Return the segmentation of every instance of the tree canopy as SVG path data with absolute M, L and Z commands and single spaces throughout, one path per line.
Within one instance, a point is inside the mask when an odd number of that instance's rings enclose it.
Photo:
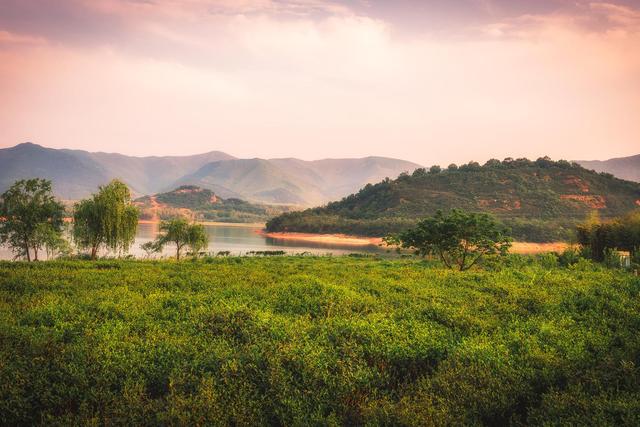
M 62 231 L 64 211 L 64 206 L 54 198 L 50 181 L 38 178 L 16 181 L 0 198 L 0 242 L 9 245 L 18 257 L 24 257 L 31 262 L 31 251 L 35 260 L 38 260 L 38 252 L 41 248 L 49 246 L 50 242 L 58 241 Z
M 397 235 L 386 239 L 388 243 L 398 244 L 402 247 L 415 250 L 420 256 L 435 255 L 449 268 L 457 268 L 461 271 L 467 270 L 477 263 L 483 256 L 493 254 L 506 254 L 511 244 L 511 239 L 501 225 L 490 215 L 483 213 L 468 213 L 454 208 L 446 215 L 440 210 L 432 217 L 427 218 L 419 222 L 416 228 L 410 229 Z
M 589 219 L 577 227 L 577 235 L 579 243 L 584 247 L 589 248 L 590 254 L 593 259 L 597 261 L 604 261 L 606 250 L 620 250 L 632 252 L 640 250 L 640 210 L 615 219 L 603 222 L 597 217 Z
M 193 223 L 193 224 L 182 218 L 178 218 L 161 222 L 159 229 L 160 233 L 154 242 L 149 242 L 141 247 L 149 253 L 152 249 L 159 253 L 166 244 L 174 244 L 176 247 L 176 259 L 179 260 L 183 249 L 188 246 L 194 254 L 208 246 L 208 237 L 203 225 Z
M 100 187 L 98 192 L 89 199 L 82 200 L 75 205 L 74 214 L 74 226 L 73 233 L 75 241 L 80 248 L 90 249 L 92 259 L 96 259 L 98 250 L 103 246 L 114 251 L 127 251 L 134 240 L 138 221 L 138 209 L 131 204 L 131 197 L 129 188 L 119 180 L 113 180 L 108 185 Z

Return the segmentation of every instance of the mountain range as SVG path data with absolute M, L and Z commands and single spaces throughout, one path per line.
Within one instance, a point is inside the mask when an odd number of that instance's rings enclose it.
M 32 143 L 24 143 L 10 148 L 0 149 L 0 191 L 4 191 L 14 182 L 19 179 L 38 177 L 52 180 L 55 194 L 62 199 L 75 200 L 86 197 L 114 178 L 119 178 L 130 186 L 135 196 L 140 196 L 169 191 L 181 185 L 195 185 L 213 191 L 222 198 L 237 198 L 253 202 L 309 206 L 321 204 L 340 198 L 356 191 L 368 183 L 374 183 L 386 177 L 394 177 L 405 171 L 411 172 L 420 165 L 407 161 L 381 157 L 369 157 L 357 159 L 329 159 L 314 161 L 306 161 L 292 158 L 276 159 L 240 159 L 219 151 L 190 156 L 136 157 L 119 154 L 48 148 Z
M 636 155 L 628 157 L 616 158 L 603 161 L 596 160 L 592 161 L 576 161 L 587 169 L 592 169 L 598 172 L 606 172 L 620 178 L 632 181 L 640 182 L 640 155 Z

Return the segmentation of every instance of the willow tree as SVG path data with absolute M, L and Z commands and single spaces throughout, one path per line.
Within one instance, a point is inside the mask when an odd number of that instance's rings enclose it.
M 16 181 L 7 191 L 0 196 L 0 243 L 7 243 L 18 257 L 24 257 L 31 262 L 31 251 L 34 256 L 34 260 L 38 260 L 38 251 L 51 239 L 61 239 L 62 228 L 63 224 L 64 206 L 54 198 L 50 181 L 43 179 L 36 178 Z
M 160 233 L 154 242 L 147 244 L 148 248 L 159 252 L 167 244 L 173 244 L 176 248 L 176 259 L 179 260 L 181 255 L 182 250 L 186 247 L 190 248 L 192 253 L 197 253 L 208 245 L 208 238 L 204 226 L 197 224 L 190 224 L 184 219 L 179 218 L 168 221 L 163 221 L 160 225 L 159 229 Z
M 74 223 L 73 234 L 76 244 L 83 249 L 91 249 L 91 259 L 96 259 L 98 251 L 101 247 L 120 252 L 126 252 L 135 239 L 139 213 L 137 208 L 131 204 L 131 196 L 129 188 L 119 180 L 113 180 L 108 185 L 100 187 L 98 192 L 89 199 L 82 200 L 75 205 L 74 212 Z

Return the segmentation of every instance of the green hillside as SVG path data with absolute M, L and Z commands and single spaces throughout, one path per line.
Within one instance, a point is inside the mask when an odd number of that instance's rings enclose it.
M 453 208 L 493 213 L 512 229 L 514 237 L 530 241 L 549 241 L 568 238 L 576 222 L 583 220 L 590 212 L 597 211 L 604 218 L 623 214 L 640 206 L 640 184 L 615 178 L 611 175 L 588 170 L 576 164 L 564 161 L 554 162 L 546 157 L 534 161 L 519 159 L 492 160 L 481 166 L 474 162 L 458 167 L 452 165 L 445 170 L 433 166 L 430 170 L 418 169 L 411 175 L 403 174 L 394 180 L 387 179 L 375 185 L 367 185 L 357 193 L 323 207 L 285 214 L 270 221 L 267 225 L 269 231 L 344 233 L 379 236 L 402 230 L 415 224 L 418 219 L 432 214 L 439 209 L 446 210 Z
M 135 203 L 142 209 L 142 219 L 150 219 L 157 217 L 164 219 L 180 216 L 185 216 L 200 220 L 239 223 L 264 222 L 277 215 L 288 211 L 289 207 L 256 204 L 235 198 L 224 199 L 217 196 L 213 191 L 191 185 L 185 185 L 171 191 L 137 199 Z

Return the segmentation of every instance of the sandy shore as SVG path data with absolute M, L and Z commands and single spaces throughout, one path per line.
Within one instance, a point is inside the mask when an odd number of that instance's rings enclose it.
M 568 248 L 569 244 L 565 242 L 536 243 L 525 242 L 514 242 L 510 249 L 510 253 L 521 254 L 532 254 L 550 252 L 561 252 Z
M 352 235 L 335 234 L 289 233 L 261 232 L 266 237 L 283 240 L 293 240 L 320 243 L 354 246 L 363 246 L 378 245 L 382 244 L 382 238 L 351 236 Z M 514 242 L 510 250 L 511 253 L 520 254 L 532 254 L 548 252 L 560 252 L 566 249 L 569 245 L 564 242 L 538 243 L 522 242 Z
M 266 237 L 283 240 L 293 240 L 320 243 L 353 246 L 363 246 L 378 245 L 382 243 L 382 238 L 361 237 L 341 234 L 323 234 L 297 233 L 265 232 L 260 233 Z

